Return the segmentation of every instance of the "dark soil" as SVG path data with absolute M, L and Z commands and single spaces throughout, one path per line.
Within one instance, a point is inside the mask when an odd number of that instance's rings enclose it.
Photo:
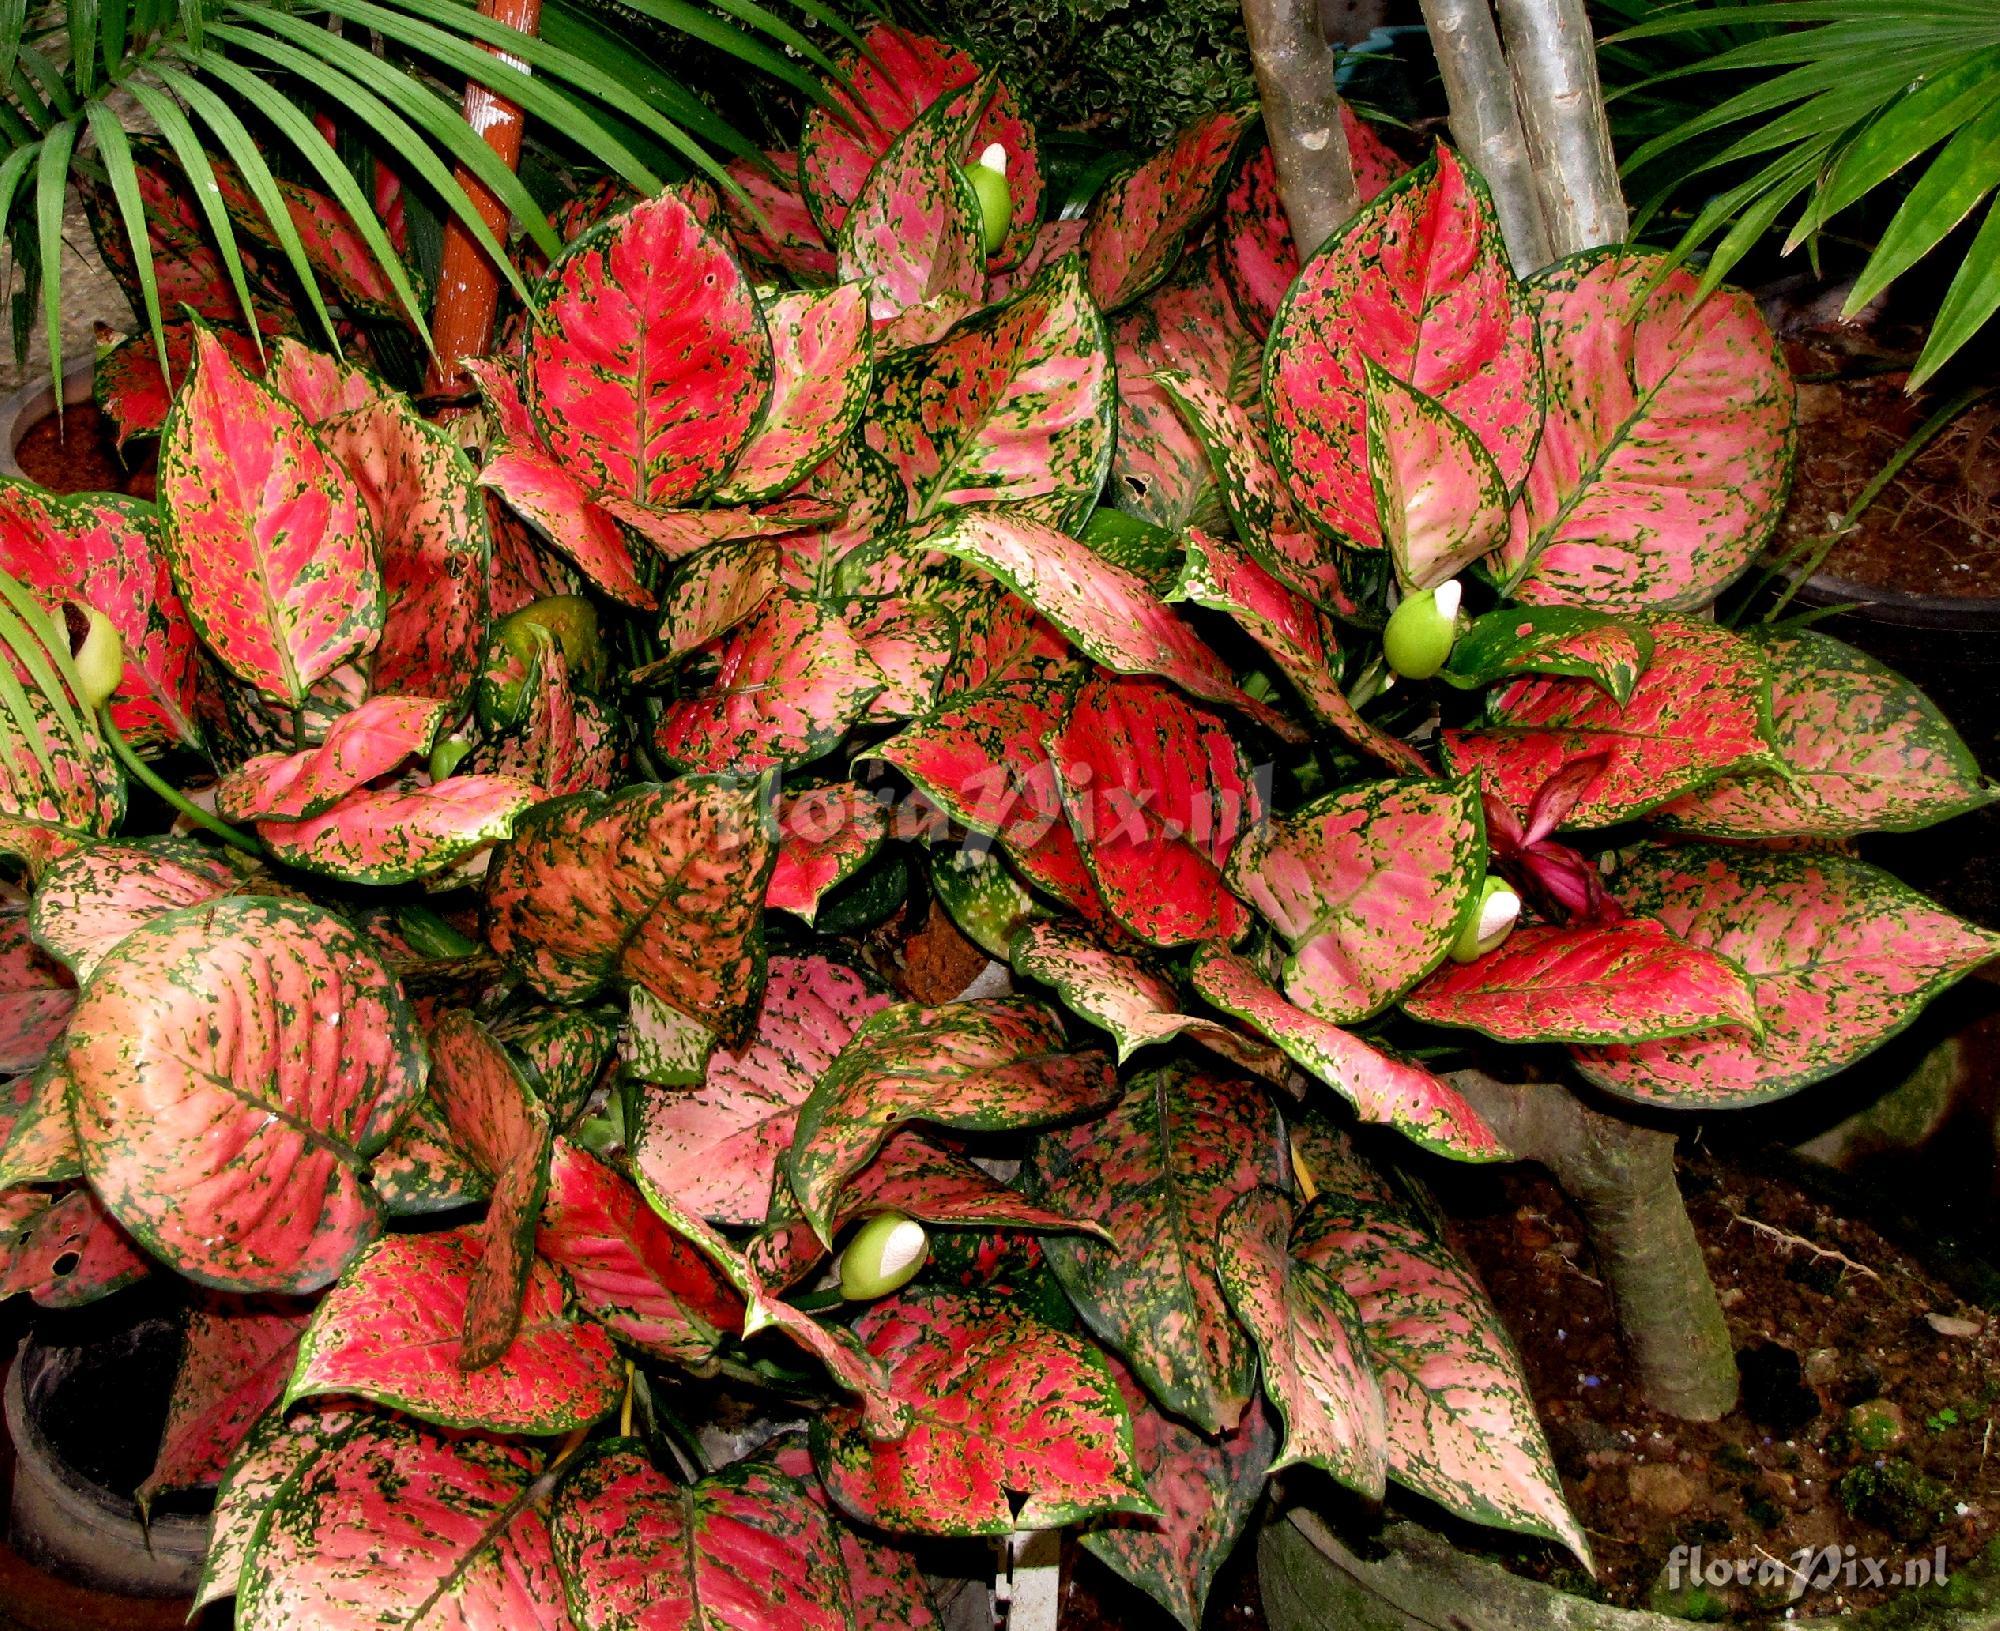
M 130 464 L 118 451 L 112 424 L 94 405 L 84 404 L 40 421 L 27 432 L 17 449 L 16 460 L 30 479 L 56 493 L 117 492 L 151 499 L 155 490 L 155 442 L 140 444 Z

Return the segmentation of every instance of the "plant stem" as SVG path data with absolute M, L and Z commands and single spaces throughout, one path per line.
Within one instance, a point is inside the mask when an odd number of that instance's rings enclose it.
M 1556 258 L 1625 239 L 1629 219 L 1620 187 L 1597 63 L 1594 39 L 1583 0 L 1498 0 L 1500 21 L 1551 253 Z
M 193 802 L 158 776 L 133 749 L 113 722 L 108 707 L 100 709 L 98 720 L 107 740 L 130 774 L 179 813 L 245 855 L 260 859 L 268 858 L 264 847 L 253 838 Z
M 1513 1153 L 1545 1167 L 1576 1206 L 1583 1219 L 1587 1241 L 1613 1297 L 1620 1330 L 1647 1402 L 1667 1415 L 1694 1421 L 1717 1420 L 1737 1403 L 1739 1384 L 1731 1340 L 1702 1251 L 1675 1181 L 1673 1135 L 1591 1109 L 1560 1083 L 1506 1083 L 1474 1070 L 1450 1078 Z
M 1462 152 L 1488 183 L 1514 270 L 1523 277 L 1541 268 L 1552 258 L 1514 89 L 1488 0 L 1421 0 L 1421 7 L 1448 95 L 1451 134 Z
M 1278 187 L 1302 261 L 1307 260 L 1358 210 L 1359 200 L 1335 82 L 1337 59 L 1321 28 L 1318 0 L 1241 0 L 1269 143 L 1274 157 Z

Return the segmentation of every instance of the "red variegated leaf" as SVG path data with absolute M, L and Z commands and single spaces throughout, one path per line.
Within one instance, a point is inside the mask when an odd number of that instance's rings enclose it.
M 713 1355 L 723 1333 L 742 1328 L 744 1300 L 693 1247 L 659 1218 L 635 1187 L 567 1139 L 557 1138 L 536 1246 L 539 1254 L 564 1272 L 579 1308 L 621 1340 L 655 1357 L 695 1367 Z
M 1293 1246 L 1301 1261 L 1319 1269 L 1354 1301 L 1379 1376 L 1388 1422 L 1389 1476 L 1463 1517 L 1559 1541 L 1590 1567 L 1589 1547 L 1564 1497 L 1522 1370 L 1501 1322 L 1475 1278 L 1449 1251 L 1400 1214 L 1356 1200 L 1329 1197 L 1306 1209 Z
M 411 1106 L 388 1143 L 371 1162 L 371 1184 L 388 1212 L 395 1216 L 421 1216 L 477 1204 L 491 1193 L 491 1183 L 451 1132 L 434 1100 L 425 1092 Z
M 582 1110 L 615 1050 L 620 1028 L 617 1016 L 603 1009 L 584 1009 L 525 1015 L 495 1024 L 493 1031 L 523 1064 L 530 1084 L 559 1127 L 569 1122 Z
M 428 753 L 437 728 L 448 712 L 445 704 L 426 697 L 376 696 L 335 720 L 321 745 L 297 753 L 262 755 L 226 775 L 217 786 L 216 811 L 231 821 L 291 822 L 323 815 L 347 795 L 392 772 L 410 758 Z
M 1516 484 L 1525 473 L 1541 427 L 1543 402 L 1533 308 L 1511 273 L 1485 184 L 1464 169 L 1449 148 L 1440 147 L 1436 158 L 1370 204 L 1308 263 L 1277 313 L 1267 351 L 1266 385 L 1272 452 L 1299 502 L 1315 519 L 1355 545 L 1375 548 L 1385 542 L 1374 504 L 1367 458 L 1365 361 L 1371 361 L 1447 409 L 1493 457 L 1503 483 Z
M 1377 521 L 1405 591 L 1427 589 L 1451 578 L 1499 546 L 1507 531 L 1509 495 L 1493 460 L 1464 424 L 1438 401 L 1401 380 L 1364 355 L 1366 448 Z
M 1444 757 L 1453 774 L 1481 773 L 1488 791 L 1518 813 L 1527 811 L 1536 792 L 1568 763 L 1602 754 L 1603 768 L 1561 825 L 1576 829 L 1606 826 L 1639 814 L 1718 779 L 1772 760 L 1764 734 L 1768 680 L 1758 650 L 1741 637 L 1711 623 L 1662 618 L 1648 623 L 1654 642 L 1653 660 L 1622 705 L 1590 679 L 1558 676 L 1517 680 L 1491 699 L 1488 725 L 1442 732 Z
M 707 507 L 684 509 L 643 509 L 614 497 L 604 500 L 605 513 L 634 530 L 668 559 L 677 559 L 715 542 L 746 538 L 775 536 L 836 519 L 838 505 L 815 497 L 791 497 L 758 507 Z
M 692 1484 L 678 1484 L 655 1469 L 638 1440 L 612 1439 L 597 1446 L 569 1473 L 550 1508 L 550 1531 L 571 1604 L 580 1622 L 591 1627 L 629 1627 L 633 1631 L 702 1631 L 784 1625 L 802 1631 L 849 1631 L 843 1563 L 833 1522 L 801 1480 L 767 1465 L 738 1461 Z
M 281 1408 L 269 1409 L 252 1427 L 224 1475 L 216 1498 L 211 1539 L 195 1594 L 195 1609 L 235 1595 L 246 1559 L 270 1502 L 316 1457 L 359 1419 L 357 1412 L 330 1404 L 312 1405 L 288 1413 Z
M 887 997 L 873 992 L 854 971 L 819 957 L 773 957 L 754 1035 L 741 1050 L 718 1052 L 709 1064 L 706 1082 L 695 1092 L 654 1091 L 645 1098 L 634 1140 L 634 1160 L 651 1184 L 697 1214 L 730 1225 L 762 1222 L 773 1171 L 791 1144 L 799 1108 L 865 1019 L 889 1005 Z
M 66 1077 L 51 1062 L 43 1061 L 40 1067 L 9 1084 L 12 1103 L 0 1108 L 0 1194 L 24 1184 L 55 1184 L 82 1177 L 81 1156 L 68 1106 Z
M 727 165 L 728 173 L 742 190 L 743 200 L 732 193 L 722 194 L 722 210 L 739 249 L 745 256 L 777 268 L 804 283 L 821 284 L 834 280 L 835 258 L 797 187 L 798 155 L 773 149 L 756 158 L 740 158 Z
M 870 393 L 871 365 L 867 293 L 860 285 L 844 284 L 829 291 L 778 294 L 765 305 L 764 314 L 773 350 L 774 374 L 770 400 L 762 423 L 740 455 L 716 498 L 726 504 L 752 503 L 786 494 L 821 463 L 852 430 Z
M 1471 690 L 1508 677 L 1530 672 L 1588 678 L 1621 705 L 1629 701 L 1639 679 L 1652 660 L 1655 638 L 1646 624 L 1585 608 L 1556 606 L 1504 606 L 1477 619 L 1460 634 L 1439 677 L 1456 686 Z
M 644 509 L 671 508 L 692 501 L 718 486 L 759 422 L 771 392 L 772 348 L 753 288 L 729 252 L 670 191 L 587 233 L 551 268 L 526 350 L 526 402 L 543 444 L 594 499 L 617 498 Z
M 732 1034 L 750 1010 L 762 981 L 761 907 L 775 850 L 756 784 L 688 776 L 665 786 L 641 784 L 612 795 L 580 794 L 539 806 L 522 820 L 493 865 L 487 892 L 488 934 L 495 951 L 522 967 L 537 990 L 555 1002 L 581 1001 L 617 978 L 629 981 L 721 1035 Z
M 38 881 L 29 907 L 28 926 L 38 943 L 83 980 L 106 953 L 136 927 L 166 912 L 229 893 L 236 885 L 236 876 L 227 865 L 197 844 L 176 839 L 154 839 L 131 843 L 108 843 L 81 850 L 50 867 Z
M 812 924 L 824 894 L 859 871 L 878 851 L 888 829 L 889 806 L 857 783 L 845 782 L 783 796 L 778 803 L 779 853 L 764 897 L 767 907 L 793 912 Z
M 1716 836 L 1801 836 L 1844 838 L 1865 832 L 1917 830 L 1989 802 L 1993 797 L 1974 758 L 1949 722 L 1919 689 L 1862 653 L 1814 630 L 1759 630 L 1752 636 L 1771 675 L 1774 769 L 1719 781 L 1653 812 L 1653 818 L 1676 829 Z
M 676 658 L 718 638 L 751 618 L 780 586 L 779 546 L 766 540 L 752 539 L 715 544 L 698 552 L 679 565 L 661 598 L 659 640 L 665 657 Z
M 107 1296 L 146 1276 L 154 1266 L 105 1210 L 89 1188 L 75 1188 L 52 1199 L 36 1191 L 38 1207 L 13 1221 L 13 1242 L 0 1238 L 0 1303 L 17 1294 L 27 1294 L 38 1306 L 54 1309 L 79 1307 Z
M 388 886 L 436 876 L 474 853 L 510 836 L 517 818 L 541 799 L 543 791 L 533 783 L 511 775 L 462 775 L 429 786 L 379 792 L 361 791 L 347 796 L 316 817 L 297 822 L 258 821 L 256 831 L 268 850 L 287 865 L 352 883 Z
M 1042 1246 L 1071 1301 L 1090 1329 L 1121 1355 L 1159 1404 L 1211 1434 L 1235 1427 L 1254 1391 L 1255 1359 L 1249 1338 L 1230 1314 L 1215 1272 L 1214 1243 L 1221 1218 L 1239 1197 L 1261 1183 L 1285 1183 L 1287 1156 L 1277 1112 L 1261 1087 L 1242 1078 L 1211 1074 L 1176 1065 L 1136 1076 L 1113 1111 L 1101 1120 L 1044 1134 L 1036 1143 L 1028 1173 L 1030 1193 L 1082 1220 L 1099 1225 L 1109 1239 L 1051 1235 Z
M 1030 1128 L 1099 1111 L 1116 1096 L 1115 1075 L 1102 1055 L 1065 1052 L 1061 1024 L 1050 1010 L 1025 999 L 991 999 L 931 1007 L 902 1003 L 867 1017 L 799 1108 L 786 1169 L 794 1192 L 821 1239 L 831 1242 L 836 1205 L 845 1185 L 874 1158 L 894 1128 L 914 1121 L 979 1132 Z
M 1418 1065 L 1395 1057 L 1290 1003 L 1243 958 L 1213 944 L 1198 950 L 1191 970 L 1194 987 L 1203 998 L 1278 1045 L 1294 1062 L 1348 1100 L 1362 1120 L 1390 1125 L 1421 1146 L 1460 1160 L 1492 1161 L 1509 1159 L 1509 1153 L 1458 1091 Z
M 1085 681 L 1062 724 L 1046 733 L 1045 742 L 1077 842 L 1111 914 L 1130 932 L 1153 945 L 1168 946 L 1217 937 L 1233 940 L 1250 926 L 1250 912 L 1225 887 L 1223 870 L 1237 841 L 1261 819 L 1261 803 L 1246 760 L 1220 721 L 1154 679 L 1098 674 Z
M 1563 928 L 1541 925 L 1518 928 L 1499 949 L 1469 964 L 1447 964 L 1405 1000 L 1406 1012 L 1429 1023 L 1469 1027 L 1501 1040 L 1516 1042 L 1636 1043 L 1728 1026 L 1755 1032 L 1762 1024 L 1749 980 L 1742 969 L 1723 955 L 1685 944 L 1649 921 L 1635 920 Z
M 1933 996 L 2000 951 L 2000 937 L 1956 918 L 1876 869 L 1846 856 L 1695 845 L 1681 849 L 1647 846 L 1628 855 L 1612 886 L 1620 903 L 1692 945 L 1728 958 L 1748 974 L 1762 1035 L 1740 1028 L 1636 1046 L 1578 1049 L 1577 1062 L 1592 1082 L 1625 1097 L 1686 1107 L 1745 1105 L 1779 1098 L 1843 1069 L 1904 1028 Z
M 1040 224 L 1020 259 L 1002 268 L 998 262 L 1010 251 L 1021 236 L 1022 223 L 1017 217 L 1013 223 L 1008 244 L 997 257 L 989 257 L 987 292 L 990 301 L 1001 301 L 1020 291 L 1051 262 L 1080 250 L 1086 225 L 1083 217 L 1054 219 Z M 1014 180 L 1010 167 L 1010 186 Z
M 905 1437 L 871 1440 L 852 1408 L 837 1408 L 813 1419 L 813 1456 L 833 1501 L 861 1522 L 894 1533 L 1001 1535 L 1020 1528 L 1053 1528 L 1106 1512 L 1153 1510 L 1133 1449 L 1130 1422 L 1102 1357 L 1085 1341 L 1042 1324 L 1008 1304 L 973 1295 L 940 1292 L 900 1297 L 874 1306 L 855 1326 L 868 1352 L 887 1365 L 895 1395 L 906 1403 L 915 1423 Z
M 890 459 L 910 493 L 910 519 L 923 519 L 948 508 L 985 502 L 1031 505 L 1032 512 L 1047 519 L 1081 518 L 1102 488 L 1111 457 L 1116 383 L 1105 322 L 1088 298 L 1078 262 L 1068 257 L 1051 265 L 1017 296 L 961 324 L 935 344 L 881 360 L 863 433 L 868 447 Z
M 1301 1463 L 1315 1465 L 1374 1501 L 1385 1494 L 1387 1471 L 1387 1426 L 1384 1404 L 1353 1301 L 1319 1263 L 1293 1260 L 1288 1249 L 1294 1210 L 1285 1193 L 1261 1186 L 1245 1194 L 1222 1218 L 1216 1246 L 1216 1268 L 1232 1309 L 1254 1337 L 1261 1360 L 1263 1388 L 1285 1424 L 1284 1444 L 1271 1470 Z
M 801 1481 L 806 1496 L 833 1516 L 846 1575 L 844 1595 L 854 1620 L 854 1631 L 938 1631 L 941 1622 L 926 1579 L 911 1549 L 854 1526 L 834 1509 L 814 1468 L 804 1432 L 786 1434 L 759 1452 L 759 1458 Z
M 301 413 L 310 425 L 318 426 L 339 415 L 380 401 L 387 392 L 381 382 L 361 367 L 310 348 L 282 334 L 271 342 L 270 362 L 264 377 L 272 389 Z
M 958 161 L 972 110 L 955 99 L 941 99 L 897 135 L 867 176 L 837 232 L 837 266 L 840 279 L 867 287 L 869 317 L 883 325 L 910 315 L 921 320 L 934 313 L 942 319 L 938 332 L 979 301 L 986 280 L 979 200 Z M 882 335 L 887 347 L 936 337 L 929 333 L 908 334 L 900 327 Z
M 567 1631 L 570 1622 L 542 1508 L 527 1497 L 542 1469 L 541 1458 L 522 1447 L 494 1440 L 443 1435 L 395 1417 L 371 1415 L 356 1423 L 311 1457 L 274 1493 L 243 1568 L 235 1624 L 243 1631 L 376 1631 L 385 1627 L 422 1627 L 425 1631 Z
M 31 939 L 26 912 L 17 904 L 0 910 L 0 1073 L 11 1074 L 35 1070 L 64 1031 L 77 994 L 66 982 L 60 966 Z
M 480 1246 L 474 1231 L 387 1235 L 363 1254 L 320 1302 L 302 1341 L 299 1360 L 286 1392 L 285 1405 L 323 1394 L 351 1394 L 450 1428 L 550 1436 L 590 1424 L 616 1404 L 624 1376 L 614 1348 L 603 1329 L 566 1318 L 562 1282 L 552 1266 L 532 1258 L 517 1336 L 495 1361 L 475 1371 L 461 1367 L 459 1353 Z
M 938 602 L 898 596 L 850 605 L 842 614 L 858 645 L 885 680 L 884 688 L 870 701 L 868 713 L 871 719 L 907 718 L 929 711 L 955 654 L 958 622 L 948 607 Z
M 1698 301 L 1699 277 L 1685 266 L 1664 272 L 1658 254 L 1607 249 L 1570 257 L 1536 277 L 1533 290 L 1548 381 L 1549 413 L 1505 559 L 1515 592 L 1524 601 L 1588 605 L 1599 610 L 1702 607 L 1752 559 L 1777 523 L 1791 469 L 1794 382 L 1753 298 L 1735 290 L 1719 290 Z
M 198 1283 L 232 1291 L 304 1292 L 329 1283 L 377 1231 L 380 1211 L 363 1175 L 424 1080 L 424 1050 L 401 992 L 367 940 L 329 912 L 300 901 L 234 895 L 169 912 L 138 927 L 101 958 L 72 1016 L 61 1057 L 86 1172 L 109 1211 L 155 1255 Z
M 1217 1440 L 1196 1432 L 1157 1409 L 1125 1367 L 1112 1357 L 1109 1362 L 1131 1419 L 1135 1456 L 1158 1517 L 1100 1519 L 1079 1537 L 1082 1546 L 1170 1613 L 1186 1631 L 1200 1631 L 1206 1602 L 1217 1573 L 1233 1552 L 1260 1504 L 1276 1437 L 1268 1413 L 1254 1402 L 1237 1426 Z
M 1214 210 L 1254 114 L 1249 110 L 1227 110 L 1206 115 L 1179 133 L 1169 145 L 1100 191 L 1092 203 L 1082 247 L 1090 294 L 1100 308 L 1109 313 L 1136 299 L 1164 277 L 1176 260 L 1189 232 Z
M 1439 964 L 1469 917 L 1476 912 L 1487 861 L 1479 786 L 1469 778 L 1456 782 L 1403 780 L 1371 783 L 1330 794 L 1290 814 L 1252 827 L 1228 860 L 1227 883 L 1271 922 L 1290 949 L 1283 966 L 1283 987 L 1290 1000 L 1330 1023 L 1345 1024 L 1372 1018 Z
M 280 1397 L 310 1312 L 302 1305 L 290 1303 L 211 1297 L 191 1307 L 184 1330 L 184 1343 L 157 1460 L 138 1492 L 142 1502 L 164 1491 L 206 1487 L 218 1483 L 256 1423 Z
M 680 672 L 677 696 L 662 709 L 655 740 L 657 746 L 675 765 L 692 770 L 741 774 L 807 762 L 828 752 L 883 688 L 885 679 L 842 620 L 815 601 L 786 593 L 771 598 L 749 620 L 688 657 Z
M 198 325 L 190 319 L 165 323 L 165 362 L 150 332 L 134 334 L 97 356 L 93 397 L 100 410 L 113 421 L 120 450 L 134 438 L 156 436 L 162 428 L 177 392 L 191 371 Z M 217 326 L 210 330 L 218 341 L 249 374 L 262 375 L 266 359 L 251 336 L 240 330 Z
M 204 331 L 196 339 L 196 367 L 163 433 L 158 492 L 168 518 L 163 540 L 167 559 L 196 632 L 227 670 L 273 700 L 296 707 L 314 684 L 345 661 L 373 650 L 384 622 L 384 595 L 374 527 L 356 485 L 295 408 L 240 369 L 218 341 Z

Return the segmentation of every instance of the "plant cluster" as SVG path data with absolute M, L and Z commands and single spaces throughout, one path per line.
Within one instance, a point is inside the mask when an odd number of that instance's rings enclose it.
M 1729 630 L 1703 613 L 1760 549 L 1787 485 L 1793 393 L 1754 305 L 1617 250 L 1514 278 L 1480 183 L 1446 149 L 1407 176 L 1355 126 L 1370 205 L 1301 269 L 1252 116 L 1210 114 L 1109 182 L 1080 220 L 1045 220 L 1033 124 L 1004 84 L 938 41 L 881 28 L 781 163 L 740 173 L 755 209 L 691 183 L 606 215 L 548 266 L 515 348 L 480 367 L 486 418 L 440 430 L 364 372 L 277 338 L 262 377 L 207 329 L 162 428 L 158 504 L 0 487 L 0 780 L 21 887 L 5 915 L 4 1292 L 75 1304 L 162 1270 L 190 1282 L 187 1351 L 151 1492 L 221 1481 L 203 1602 L 234 1593 L 243 1627 L 689 1625 L 725 1598 L 811 1628 L 929 1625 L 920 1540 L 1062 1525 L 1190 1626 L 1273 1473 L 1307 1463 L 1376 1500 L 1392 1486 L 1587 1556 L 1496 1313 L 1423 1204 L 1406 1156 L 1508 1157 L 1447 1068 L 1531 1044 L 1617 1098 L 1704 1109 L 1772 1100 L 1851 1064 L 1996 945 L 1846 851 L 1855 833 L 1926 825 L 1989 796 L 1950 727 L 1901 679 L 1809 629 Z M 1015 980 L 1014 995 L 894 1002 L 832 925 L 881 877 L 914 873 Z M 140 751 L 200 746 L 220 774 L 187 836 L 118 837 L 131 777 L 187 805 Z M 685 1415 L 693 1377 L 806 1424 L 721 1465 Z M 1379 635 L 1396 602 L 1429 596 L 1436 678 L 1392 680 Z M 999 145 L 1011 207 L 985 211 L 964 166 Z M 122 670 L 89 645 L 87 607 L 122 636 Z

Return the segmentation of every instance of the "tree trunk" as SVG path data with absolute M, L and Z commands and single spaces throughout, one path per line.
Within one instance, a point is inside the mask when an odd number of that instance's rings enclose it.
M 1547 264 L 1552 257 L 1515 93 L 1488 0 L 1422 0 L 1422 11 L 1440 67 L 1450 106 L 1450 131 L 1464 159 L 1481 173 L 1491 191 L 1511 262 L 1517 275 L 1526 276 Z
M 432 328 L 435 352 L 425 384 L 426 395 L 456 396 L 471 389 L 460 365 L 463 359 L 481 356 L 491 348 L 502 275 L 455 216 L 445 222 L 436 303 Z M 468 81 L 463 97 L 463 117 L 510 169 L 517 168 L 523 139 L 524 111 L 475 80 Z M 453 174 L 498 242 L 505 244 L 509 213 L 497 196 L 465 168 L 457 168 Z M 538 32 L 541 0 L 480 0 L 479 13 L 529 34 Z M 527 65 L 489 47 L 483 47 L 524 72 Z
M 1557 257 L 1625 239 L 1628 224 L 1597 67 L 1594 40 L 1583 0 L 1498 0 L 1501 27 L 1552 253 Z
M 1701 1248 L 1675 1182 L 1673 1135 L 1595 1111 L 1560 1083 L 1508 1083 L 1470 1071 L 1454 1073 L 1451 1079 L 1514 1154 L 1546 1167 L 1581 1213 L 1589 1245 L 1614 1300 L 1620 1329 L 1647 1401 L 1662 1412 L 1687 1420 L 1716 1420 L 1736 1406 L 1739 1386 L 1732 1345 Z
M 1241 0 L 1267 133 L 1275 161 L 1278 187 L 1302 261 L 1308 259 L 1358 210 L 1359 202 L 1335 81 L 1337 58 L 1323 34 L 1319 0 Z

